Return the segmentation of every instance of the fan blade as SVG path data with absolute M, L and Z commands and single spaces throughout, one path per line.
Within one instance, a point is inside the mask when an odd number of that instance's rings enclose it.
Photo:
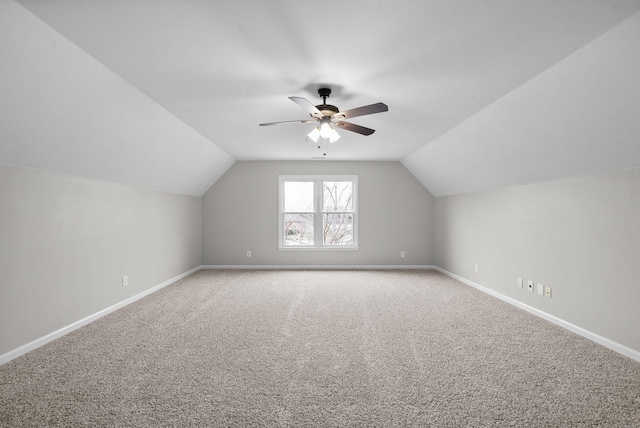
M 333 125 L 339 128 L 347 130 L 358 133 L 364 135 L 369 135 L 374 134 L 375 130 L 358 125 L 348 122 L 341 121 L 333 123 L 335 124 Z
M 324 117 L 323 116 L 319 109 L 304 98 L 292 96 L 288 98 L 293 101 L 300 106 L 310 113 L 313 116 L 320 118 Z
M 297 120 L 285 121 L 266 123 L 262 123 L 258 125 L 260 126 L 269 126 L 278 124 L 289 123 L 317 123 L 317 120 L 307 119 L 305 120 Z
M 388 111 L 388 106 L 383 103 L 378 103 L 370 105 L 364 106 L 348 110 L 337 113 L 334 117 L 341 119 L 347 119 L 359 116 L 366 115 Z

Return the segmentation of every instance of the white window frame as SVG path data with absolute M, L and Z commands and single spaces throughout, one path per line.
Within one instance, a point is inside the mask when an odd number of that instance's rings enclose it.
M 279 200 L 278 207 L 278 249 L 288 251 L 331 250 L 358 250 L 358 175 L 279 175 L 279 187 L 278 194 Z M 322 186 L 324 181 L 352 181 L 353 231 L 353 241 L 352 245 L 324 245 L 322 237 L 322 221 L 323 217 L 322 204 L 323 189 Z M 314 245 L 284 245 L 284 185 L 288 181 L 299 181 L 314 182 L 314 204 L 315 208 L 314 217 Z

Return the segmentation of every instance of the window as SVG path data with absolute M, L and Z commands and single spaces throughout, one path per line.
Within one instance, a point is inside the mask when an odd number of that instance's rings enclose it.
M 299 176 L 279 176 L 279 249 L 357 249 L 357 176 L 320 176 L 303 175 Z

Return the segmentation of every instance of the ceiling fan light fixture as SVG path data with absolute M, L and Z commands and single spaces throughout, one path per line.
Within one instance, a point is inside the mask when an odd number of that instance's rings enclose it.
M 318 139 L 319 139 L 320 135 L 319 127 L 316 127 L 306 136 L 310 139 L 315 143 L 317 143 Z
M 331 144 L 337 141 L 341 138 L 339 134 L 337 133 L 335 129 L 332 128 L 331 131 L 329 138 Z
M 326 139 L 330 137 L 332 133 L 333 129 L 330 124 L 330 120 L 326 117 L 321 120 L 321 123 L 318 128 L 319 128 L 320 135 L 321 137 Z
M 330 118 L 326 118 L 321 119 L 320 124 L 311 131 L 307 136 L 310 139 L 316 144 L 320 138 L 327 140 L 327 139 L 332 143 L 338 141 L 341 137 L 336 131 L 331 124 Z

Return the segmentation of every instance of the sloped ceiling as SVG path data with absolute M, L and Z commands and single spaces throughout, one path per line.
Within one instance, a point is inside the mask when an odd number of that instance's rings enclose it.
M 640 166 L 637 115 L 640 110 L 640 0 L 486 1 L 323 1 L 148 1 L 3 0 L 0 4 L 0 116 L 0 163 L 67 173 L 199 196 L 237 160 L 310 160 L 324 152 L 330 160 L 399 160 L 436 196 L 447 195 Z M 294 94 L 319 104 L 316 89 L 324 84 L 334 89 L 330 102 L 343 110 L 380 101 L 389 105 L 390 112 L 352 119 L 356 123 L 377 129 L 369 138 L 343 131 L 340 142 L 320 148 L 303 140 L 311 125 L 293 124 L 258 128 L 257 123 L 307 118 L 307 113 L 286 98 Z
M 404 159 L 403 163 L 436 196 L 470 192 L 630 168 L 640 166 L 640 13 L 634 16 L 473 115 Z

